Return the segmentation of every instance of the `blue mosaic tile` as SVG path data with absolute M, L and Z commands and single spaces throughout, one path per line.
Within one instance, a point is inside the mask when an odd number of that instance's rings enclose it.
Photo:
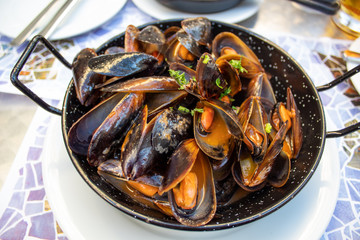
M 359 114 L 360 113 L 360 109 L 355 108 L 351 108 L 353 109 L 350 109 L 351 114 L 354 116 Z
M 347 165 L 348 159 L 346 158 L 340 158 L 340 169 L 342 169 Z
M 27 199 L 29 201 L 36 201 L 43 200 L 45 196 L 45 189 L 41 188 L 43 189 L 39 189 L 30 191 L 29 195 Z
M 37 183 L 38 186 L 42 186 L 44 185 L 43 181 L 42 170 L 42 163 L 40 162 L 36 163 L 34 166 L 36 175 Z
M 28 224 L 26 221 L 22 220 L 13 227 L 2 233 L 0 233 L 0 239 L 5 240 L 12 240 L 16 239 L 13 237 L 15 236 L 17 237 L 15 238 L 20 240 L 25 238 L 26 234 L 26 230 L 28 226 Z
M 346 185 L 345 187 L 344 179 L 342 179 L 340 180 L 340 184 L 338 198 L 342 199 L 344 198 L 348 198 L 348 194 L 346 190 Z
M 358 202 L 360 202 L 360 182 L 358 181 L 352 181 L 351 179 L 348 183 L 349 188 L 351 197 L 353 201 Z
M 23 208 L 25 199 L 25 192 L 17 191 L 19 192 L 14 192 L 12 196 L 10 201 L 9 206 L 10 207 L 20 210 Z
M 342 223 L 346 224 L 354 220 L 355 218 L 355 217 L 352 211 L 350 202 L 348 201 L 339 200 L 336 205 L 334 213 L 334 216 L 339 217 L 337 218 L 341 219 Z
M 55 239 L 56 237 L 56 233 L 54 227 L 54 220 L 52 211 L 44 214 L 32 217 L 31 218 L 31 227 L 29 231 L 29 236 L 32 237 L 43 239 Z
M 338 240 L 342 238 L 342 234 L 340 230 L 338 231 L 332 232 L 328 234 L 328 239 L 331 240 Z
M 6 230 L 5 231 L 9 228 L 13 227 L 13 225 L 20 221 L 21 221 L 22 217 L 22 215 L 17 211 L 13 211 L 10 216 L 7 220 L 6 224 L 1 228 Z
M 352 234 L 352 239 L 355 240 L 360 240 L 360 232 L 358 231 L 353 231 Z
M 37 137 L 35 141 L 35 144 L 38 146 L 44 146 L 44 141 L 46 140 L 42 137 Z
M 12 209 L 10 208 L 6 208 L 4 212 L 0 219 L 0 229 L 4 228 L 9 221 L 9 220 L 13 215 L 15 211 Z
M 353 168 L 349 167 L 346 167 L 345 172 L 346 170 L 346 176 L 351 179 L 359 179 L 360 174 L 360 170 L 358 169 Z
M 344 232 L 344 235 L 350 238 L 351 237 L 351 233 L 350 228 L 349 226 L 346 226 L 343 232 Z
M 39 214 L 43 212 L 43 203 L 41 202 L 30 202 L 26 204 L 25 209 L 25 214 L 26 216 L 31 215 Z
M 345 122 L 349 120 L 349 119 L 353 116 L 349 114 L 347 110 L 342 109 L 338 110 L 340 111 L 340 115 L 342 119 L 342 122 Z
M 332 218 L 329 223 L 328 227 L 326 228 L 326 232 L 331 232 L 337 229 L 339 229 L 343 227 L 343 225 L 338 219 L 334 218 Z
M 14 188 L 15 190 L 19 190 L 23 189 L 23 184 L 24 182 L 22 177 L 17 179 L 17 183 L 16 183 Z
M 360 203 L 357 204 L 356 202 L 354 205 L 355 209 L 358 214 L 359 216 L 360 214 Z
M 39 160 L 39 158 L 42 152 L 42 148 L 38 147 L 30 147 L 28 153 L 28 159 L 31 160 Z
M 35 187 L 36 185 L 35 181 L 35 177 L 32 166 L 31 164 L 26 164 L 25 169 L 26 167 L 26 172 L 25 185 L 25 189 L 30 189 Z

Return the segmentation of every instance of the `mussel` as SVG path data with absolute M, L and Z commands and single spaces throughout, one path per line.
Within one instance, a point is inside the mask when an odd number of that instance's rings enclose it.
M 94 93 L 96 92 L 95 85 L 102 83 L 105 79 L 103 75 L 93 72 L 88 65 L 89 60 L 97 56 L 95 49 L 85 48 L 78 53 L 74 60 L 72 64 L 72 68 L 75 88 L 78 99 L 82 105 L 89 106 L 93 104 L 97 99 L 93 97 Z M 99 96 L 97 92 L 97 97 Z
M 87 158 L 90 165 L 94 166 L 98 166 L 102 162 L 106 160 L 107 158 L 113 151 L 116 146 L 121 143 L 132 121 L 136 116 L 143 104 L 145 97 L 143 93 L 129 93 L 118 103 L 101 124 L 94 132 L 91 139 L 88 150 Z

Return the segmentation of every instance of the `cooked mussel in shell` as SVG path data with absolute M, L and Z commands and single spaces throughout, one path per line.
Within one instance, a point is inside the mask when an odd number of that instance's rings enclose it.
M 301 118 L 294 96 L 288 87 L 285 100 L 278 101 L 272 88 L 272 76 L 268 74 L 256 55 L 239 36 L 229 32 L 223 32 L 213 35 L 210 21 L 204 17 L 184 19 L 180 26 L 171 26 L 163 31 L 153 25 L 139 29 L 131 24 L 126 28 L 123 45 L 110 47 L 99 56 L 91 49 L 83 49 L 74 60 L 73 69 L 77 97 L 80 103 L 85 106 L 85 112 L 68 130 L 68 141 L 71 151 L 86 158 L 89 165 L 107 182 L 139 204 L 161 215 L 165 215 L 187 226 L 196 227 L 205 225 L 214 219 L 218 210 L 250 196 L 256 197 L 255 192 L 265 188 L 280 188 L 287 184 L 292 167 L 292 159 L 300 157 L 303 140 Z

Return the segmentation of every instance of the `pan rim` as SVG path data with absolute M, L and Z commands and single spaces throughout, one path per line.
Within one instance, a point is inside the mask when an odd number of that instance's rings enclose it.
M 192 231 L 209 231 L 226 229 L 246 224 L 262 218 L 274 212 L 283 206 L 297 195 L 309 181 L 318 167 L 324 148 L 326 133 L 326 120 L 323 105 L 319 94 L 313 82 L 310 77 L 299 63 L 287 52 L 275 43 L 245 27 L 234 24 L 227 23 L 210 19 L 212 25 L 225 26 L 248 34 L 257 38 L 267 44 L 273 47 L 282 54 L 299 69 L 313 89 L 318 105 L 321 121 L 321 141 L 317 155 L 312 157 L 315 159 L 314 164 L 296 188 L 275 204 L 268 208 L 252 216 L 235 221 L 217 224 L 210 224 L 198 227 L 190 227 L 177 223 L 165 222 L 145 215 L 135 211 L 117 202 L 111 197 L 110 197 L 91 180 L 76 159 L 76 157 L 69 148 L 67 138 L 66 123 L 67 105 L 70 89 L 73 84 L 73 79 L 70 81 L 63 101 L 61 121 L 62 132 L 67 151 L 76 169 L 88 185 L 101 197 L 117 209 L 131 216 L 150 224 L 172 229 Z M 184 19 L 178 18 L 176 19 L 160 20 L 147 23 L 138 26 L 139 29 L 143 28 L 149 25 L 162 25 L 178 23 Z M 97 48 L 96 49 L 97 54 L 107 47 L 109 47 L 109 44 L 124 36 L 124 31 L 106 41 Z

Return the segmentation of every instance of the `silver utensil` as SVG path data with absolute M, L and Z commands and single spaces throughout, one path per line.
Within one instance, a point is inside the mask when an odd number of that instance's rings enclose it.
M 40 31 L 39 35 L 41 35 L 47 38 L 53 33 L 56 28 L 76 4 L 79 1 L 77 0 L 67 0 L 57 12 L 47 25 Z
M 53 33 L 56 28 L 76 4 L 79 0 L 66 0 L 65 2 L 59 9 L 46 25 L 38 34 L 43 36 L 47 39 Z M 59 1 L 57 0 L 53 0 L 44 8 L 38 16 L 34 18 L 31 22 L 17 37 L 13 39 L 10 43 L 11 46 L 17 46 L 23 43 L 29 36 L 39 25 L 41 21 L 50 11 L 56 5 L 55 3 Z
M 24 42 L 33 31 L 38 27 L 41 22 L 41 21 L 47 14 L 57 1 L 58 0 L 53 0 L 36 16 L 22 32 L 10 42 L 10 45 L 15 46 L 17 46 Z
M 343 56 L 343 58 L 347 61 L 348 61 L 360 64 L 360 53 L 358 52 L 352 51 L 350 50 L 346 50 L 342 52 Z

